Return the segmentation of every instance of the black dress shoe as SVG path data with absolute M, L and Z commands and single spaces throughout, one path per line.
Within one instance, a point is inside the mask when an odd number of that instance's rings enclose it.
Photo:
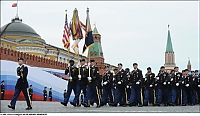
M 14 107 L 10 105 L 8 105 L 8 108 L 10 108 L 14 110 L 15 110 L 15 107 Z
M 33 108 L 31 107 L 27 107 L 26 110 L 31 110 Z
M 130 103 L 129 105 L 130 107 L 135 106 L 137 105 L 133 103 Z
M 111 104 L 110 105 L 110 106 L 117 107 L 117 104 L 113 104 L 115 103 Z
M 102 106 L 98 105 L 97 104 L 96 108 L 100 108 Z
M 60 102 L 62 105 L 67 106 L 67 104 L 63 102 Z
M 75 107 L 78 106 L 73 102 L 71 102 L 69 103 Z
M 138 107 L 143 107 L 143 105 L 141 104 L 139 104 Z

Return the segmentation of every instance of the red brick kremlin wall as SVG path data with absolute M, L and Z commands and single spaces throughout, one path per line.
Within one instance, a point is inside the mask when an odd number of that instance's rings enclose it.
M 37 56 L 29 54 L 22 52 L 11 50 L 6 48 L 2 48 L 1 46 L 0 51 L 0 60 L 8 60 L 17 62 L 17 60 L 20 56 L 21 57 L 25 59 L 27 65 L 38 67 L 50 68 L 57 69 L 62 69 L 62 70 L 66 69 L 67 65 L 67 63 L 57 62 L 59 61 L 52 60 L 45 58 L 44 58 Z

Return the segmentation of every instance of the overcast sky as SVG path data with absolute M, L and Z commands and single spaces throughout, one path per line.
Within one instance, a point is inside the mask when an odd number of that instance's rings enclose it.
M 135 1 L 129 2 L 112 1 L 88 2 L 75 2 L 71 1 L 67 2 L 63 1 L 56 2 L 52 1 L 46 1 L 42 2 L 36 1 L 19 1 L 19 17 L 23 19 L 23 23 L 27 24 L 33 28 L 46 42 L 46 43 L 54 45 L 63 49 L 62 38 L 65 15 L 65 10 L 68 9 L 68 23 L 71 19 L 74 8 L 78 9 L 80 20 L 85 23 L 86 17 L 86 8 L 90 7 L 90 17 L 92 28 L 96 25 L 99 32 L 102 38 L 101 38 L 105 62 L 116 65 L 120 62 L 124 64 L 124 68 L 128 67 L 132 69 L 132 63 L 136 61 L 139 65 L 139 68 L 146 72 L 146 67 L 151 66 L 154 72 L 158 72 L 160 66 L 164 64 L 164 54 L 166 49 L 168 24 L 170 25 L 171 35 L 173 47 L 175 54 L 176 65 L 180 67 L 181 70 L 187 67 L 188 56 L 190 58 L 193 69 L 198 69 L 199 67 L 199 5 L 198 1 L 186 2 L 186 1 L 178 2 L 160 1 L 156 2 L 154 1 L 146 2 L 148 1 L 140 2 Z M 16 8 L 10 6 L 16 1 L 3 1 L 1 4 L 1 26 L 2 26 L 10 22 L 12 17 L 13 19 L 16 14 Z M 84 41 L 81 41 L 80 48 L 81 52 Z

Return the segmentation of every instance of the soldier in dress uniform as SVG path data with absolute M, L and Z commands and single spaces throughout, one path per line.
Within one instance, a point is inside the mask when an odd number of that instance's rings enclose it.
M 4 79 L 1 83 L 1 100 L 4 100 L 5 90 L 5 84 Z
M 182 75 L 181 71 L 180 73 L 179 71 L 179 67 L 174 67 L 175 72 L 175 76 L 173 80 L 172 78 L 172 105 L 171 103 L 172 107 L 174 105 L 180 105 L 181 103 L 181 89 L 180 84 L 181 86 L 181 80 L 180 82 Z
M 125 83 L 125 79 L 124 81 L 125 77 L 125 72 L 122 68 L 123 65 L 120 63 L 118 65 L 118 69 L 113 70 L 115 71 L 115 74 L 113 78 L 113 85 L 114 89 L 113 87 L 114 95 L 114 100 L 113 104 L 109 104 L 112 106 L 116 106 L 114 107 L 118 106 L 119 103 L 120 106 L 124 106 L 126 105 L 125 100 L 125 93 L 124 95 L 125 91 L 125 85 L 124 87 Z
M 188 74 L 187 78 L 188 76 L 187 80 L 188 78 L 188 83 L 189 85 L 187 89 L 188 97 L 188 105 L 195 105 L 195 99 L 196 101 L 195 96 L 195 77 L 194 76 L 195 74 L 193 70 L 190 75 L 188 73 L 190 72 L 186 70 L 187 75 Z
M 126 85 L 125 83 L 126 87 L 126 91 L 124 92 L 128 95 L 126 95 L 127 99 L 126 97 L 127 101 L 127 105 L 128 103 L 130 98 L 131 90 L 130 75 L 131 77 L 130 69 L 128 68 L 125 69 L 126 83 L 125 81 Z
M 49 91 L 49 101 L 52 101 L 52 88 L 50 88 Z
M 29 95 L 32 102 L 33 98 L 32 100 L 33 97 L 33 90 L 32 85 L 30 85 L 28 91 L 29 91 Z
M 101 103 L 101 106 L 107 105 L 107 102 L 109 104 L 113 103 L 112 88 L 112 86 L 113 82 L 112 84 L 113 76 L 113 75 L 111 71 L 110 70 L 110 66 L 105 66 L 105 70 L 106 70 L 105 74 L 103 75 L 102 82 L 103 86 L 102 90 L 103 88 L 102 92 L 103 91 Z
M 171 80 L 171 88 L 170 92 L 171 90 L 170 94 L 171 92 L 171 96 L 170 99 L 171 97 L 170 105 L 173 106 L 178 105 L 180 102 L 180 85 L 179 87 L 180 83 L 179 85 L 181 74 L 182 73 L 178 72 L 178 67 L 175 67 L 174 70 L 172 70 L 169 76 L 170 76 Z
M 44 87 L 43 94 L 43 101 L 47 101 L 47 87 Z
M 180 81 L 181 83 L 181 97 L 182 101 L 181 99 L 182 104 L 180 105 L 185 106 L 188 104 L 188 97 L 189 93 L 188 95 L 189 91 L 188 92 L 189 88 L 188 90 L 189 84 L 189 80 L 188 69 L 186 69 L 182 71 L 182 76 Z
M 63 95 L 64 101 L 66 101 L 67 93 L 66 89 L 65 88 Z
M 86 95 L 87 93 L 87 99 L 88 101 L 85 105 L 84 103 L 84 107 L 90 107 L 91 104 L 92 106 L 95 102 L 97 105 L 97 107 L 100 107 L 100 99 L 101 99 L 99 94 L 100 92 L 98 86 L 100 77 L 99 72 L 99 71 L 98 67 L 94 66 L 96 65 L 95 60 L 91 60 L 89 65 L 88 72 L 88 78 L 87 76 L 88 82 L 87 91 Z
M 155 94 L 154 90 L 155 76 L 155 75 L 153 72 L 152 74 L 151 67 L 148 67 L 147 69 L 147 73 L 145 74 L 144 87 L 144 106 L 148 106 L 150 104 L 154 105 L 154 95 L 155 97 L 154 92 Z
M 134 68 L 132 72 L 131 73 L 130 81 L 131 83 L 131 93 L 130 97 L 129 106 L 137 106 L 137 104 L 140 108 L 143 104 L 141 103 L 143 102 L 142 97 L 143 99 L 142 93 L 142 89 L 141 85 L 142 87 L 142 83 L 143 77 L 142 72 L 139 68 L 138 70 L 138 65 L 137 63 L 133 63 L 133 68 Z
M 171 75 L 170 77 L 171 73 L 173 76 L 174 70 L 172 70 L 170 75 L 170 72 L 166 72 L 163 76 L 164 76 L 163 89 L 163 100 L 164 106 L 169 106 L 171 102 Z
M 71 101 L 71 104 L 75 106 L 80 106 L 80 102 L 82 102 L 82 104 L 83 104 L 87 102 L 86 89 L 88 82 L 87 76 L 88 70 L 88 68 L 85 63 L 85 59 L 81 59 L 80 61 L 80 65 L 78 69 L 78 78 L 76 86 L 76 95 L 72 103 Z M 79 101 L 80 95 L 82 95 L 82 94 L 84 95 L 80 97 L 82 97 L 82 101 Z
M 18 61 L 19 67 L 17 69 L 17 76 L 21 77 L 17 80 L 17 82 L 15 88 L 14 96 L 13 97 L 10 103 L 10 105 L 8 105 L 8 107 L 14 110 L 15 108 L 16 103 L 17 99 L 21 92 L 22 91 L 26 100 L 27 106 L 29 106 L 25 109 L 27 110 L 31 110 L 32 108 L 30 98 L 28 91 L 28 83 L 27 79 L 28 71 L 28 67 L 24 65 L 24 60 L 23 58 L 19 58 Z
M 199 70 L 195 70 L 195 89 L 197 93 L 197 103 L 200 104 L 200 75 L 198 71 Z
M 67 106 L 69 99 L 72 91 L 72 89 L 76 97 L 76 85 L 77 87 L 76 83 L 77 85 L 78 75 L 78 69 L 74 64 L 74 60 L 70 60 L 69 63 L 69 67 L 67 67 L 65 71 L 65 75 L 68 75 L 69 77 L 67 89 L 67 94 L 64 102 L 61 102 L 62 105 Z
M 165 72 L 165 68 L 166 67 L 162 66 L 161 65 L 160 70 L 157 76 L 156 75 L 155 84 L 155 88 L 156 92 L 155 90 L 156 94 L 156 104 L 154 105 L 159 106 L 163 103 L 163 99 L 164 95 L 163 92 L 163 88 L 165 80 L 166 75 L 167 77 L 167 72 Z

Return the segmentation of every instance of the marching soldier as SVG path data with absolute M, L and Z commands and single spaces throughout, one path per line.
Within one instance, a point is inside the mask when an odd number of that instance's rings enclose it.
M 112 89 L 111 91 L 112 87 L 112 85 L 113 75 L 110 70 L 110 67 L 109 66 L 105 66 L 105 69 L 106 71 L 104 75 L 102 80 L 103 86 L 102 90 L 103 89 L 102 99 L 101 106 L 103 106 L 107 104 L 108 103 L 109 104 L 113 103 Z
M 119 103 L 120 106 L 124 106 L 126 105 L 125 100 L 125 93 L 124 95 L 125 91 L 125 86 L 124 88 L 125 80 L 124 82 L 125 76 L 125 72 L 122 68 L 122 64 L 120 62 L 118 65 L 118 69 L 113 70 L 115 71 L 115 74 L 113 78 L 114 90 L 113 89 L 114 93 L 114 100 L 113 104 L 109 104 L 112 106 L 116 106 L 114 107 L 118 106 Z
M 129 106 L 137 106 L 137 104 L 140 108 L 142 105 L 142 100 L 143 102 L 142 98 L 143 97 L 142 95 L 142 90 L 141 92 L 142 88 L 141 88 L 143 77 L 142 72 L 139 68 L 138 70 L 138 65 L 137 63 L 133 63 L 133 68 L 134 68 L 132 72 L 131 71 L 131 76 L 130 80 L 131 84 L 131 93 L 130 97 Z
M 165 81 L 165 76 L 166 78 L 167 74 L 165 71 L 165 67 L 163 66 L 161 66 L 160 70 L 157 76 L 156 77 L 155 84 L 155 88 L 156 92 L 155 90 L 156 94 L 156 104 L 154 105 L 158 106 L 162 105 L 160 104 L 163 103 L 163 96 L 164 98 L 163 93 L 163 85 Z
M 78 79 L 78 70 L 76 66 L 75 68 L 74 61 L 75 60 L 70 60 L 69 62 L 70 66 L 66 68 L 68 69 L 65 70 L 65 75 L 69 75 L 68 85 L 67 90 L 67 94 L 65 99 L 64 100 L 66 101 L 60 103 L 63 104 L 61 105 L 67 106 L 69 99 L 72 91 L 72 89 L 76 97 L 76 83 Z
M 128 102 L 129 102 L 131 92 L 131 88 L 130 77 L 131 76 L 130 69 L 128 68 L 125 69 L 126 83 L 125 81 L 126 85 L 125 83 L 126 87 L 126 91 L 124 92 L 128 95 L 126 95 L 127 99 L 126 97 L 127 101 Z M 128 104 L 129 103 L 127 103 L 127 104 Z
M 33 90 L 32 85 L 30 85 L 28 91 L 29 91 L 29 95 L 32 102 L 33 94 Z
M 52 101 L 52 88 L 50 88 L 49 91 L 49 101 Z
M 170 105 L 171 101 L 171 81 L 170 72 L 166 72 L 163 76 L 164 76 L 163 89 L 163 100 L 164 106 L 166 106 Z M 171 71 L 171 72 L 173 76 L 174 70 Z
M 182 101 L 181 99 L 182 104 L 180 105 L 185 106 L 188 104 L 188 97 L 189 93 L 188 95 L 189 91 L 189 88 L 188 90 L 189 84 L 189 80 L 188 69 L 186 69 L 182 71 L 182 76 L 180 82 L 181 80 L 181 94 L 182 98 L 181 96 Z
M 73 101 L 74 102 L 69 102 L 74 106 L 78 106 L 81 104 L 78 102 L 82 102 L 82 104 L 83 104 L 87 102 L 86 92 L 86 88 L 88 83 L 87 76 L 88 70 L 86 65 L 85 64 L 85 59 L 81 59 L 80 61 L 80 65 L 78 71 L 78 78 L 76 86 L 76 95 Z M 81 94 L 82 96 L 81 92 L 82 92 L 84 96 L 83 101 L 79 101 L 79 98 Z
M 200 73 L 199 75 L 198 70 L 195 70 L 195 79 L 196 77 L 195 82 L 195 89 L 197 93 L 197 103 L 200 104 Z
M 18 79 L 16 84 L 15 89 L 14 95 L 10 103 L 10 105 L 8 105 L 8 107 L 14 110 L 15 108 L 16 103 L 17 99 L 21 92 L 22 91 L 26 100 L 27 106 L 29 106 L 25 109 L 27 110 L 31 110 L 32 108 L 30 100 L 30 96 L 29 95 L 27 87 L 28 88 L 27 74 L 28 76 L 28 67 L 23 64 L 24 63 L 24 59 L 23 58 L 19 58 L 18 61 L 19 67 L 17 69 L 17 74 L 20 78 Z
M 5 90 L 5 88 L 4 79 L 1 83 L 1 100 L 4 100 Z
M 150 67 L 147 68 L 147 73 L 145 74 L 144 87 L 144 106 L 148 106 L 148 103 L 152 104 L 153 106 L 154 104 L 154 92 L 155 94 L 154 89 L 155 76 L 154 72 L 153 74 Z
M 100 107 L 100 97 L 99 93 L 100 93 L 98 86 L 100 77 L 99 74 L 99 72 L 98 67 L 95 66 L 96 62 L 95 64 L 95 60 L 91 60 L 90 63 L 89 68 L 87 80 L 88 79 L 87 93 L 86 93 L 88 97 L 87 98 L 88 101 L 85 105 L 84 103 L 84 107 L 90 107 L 90 103 L 92 106 L 94 103 L 94 101 L 97 105 L 97 107 Z
M 195 96 L 196 92 L 195 91 L 195 74 L 193 70 L 191 73 L 191 75 L 188 74 L 188 78 L 187 78 L 189 82 L 187 83 L 189 83 L 188 90 L 188 104 L 191 105 L 195 105 L 195 99 L 196 101 Z M 187 70 L 186 73 L 188 73 L 188 72 Z
M 43 94 L 43 101 L 47 101 L 47 89 L 46 91 L 47 87 L 44 87 Z
M 177 67 L 175 67 L 174 70 L 172 70 L 170 75 L 171 79 L 171 103 L 170 104 L 171 106 L 180 105 L 180 96 L 181 98 L 180 92 L 181 94 L 180 89 L 180 79 L 182 74 L 178 71 L 180 69 Z
M 64 101 L 66 101 L 67 93 L 66 89 L 65 88 L 63 95 Z

